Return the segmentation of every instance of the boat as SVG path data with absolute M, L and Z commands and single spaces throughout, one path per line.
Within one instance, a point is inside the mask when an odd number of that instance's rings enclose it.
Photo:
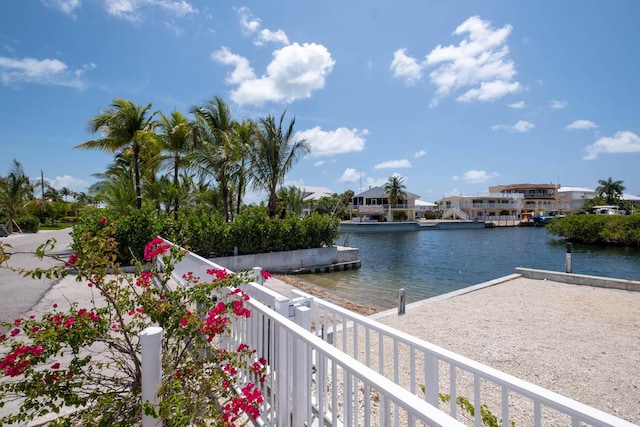
M 548 225 L 547 224 L 552 220 L 558 218 L 563 218 L 565 215 L 560 214 L 558 211 L 550 211 L 548 214 L 544 215 L 545 214 L 536 215 L 532 216 L 533 224 L 535 227 Z
M 486 226 L 485 221 L 459 220 L 429 220 L 421 219 L 417 221 L 388 222 L 368 221 L 342 221 L 340 224 L 340 232 L 402 232 L 411 231 L 434 230 L 474 229 L 485 228 Z
M 602 205 L 598 206 L 593 206 L 592 208 L 592 212 L 597 215 L 624 215 L 626 212 L 615 205 Z

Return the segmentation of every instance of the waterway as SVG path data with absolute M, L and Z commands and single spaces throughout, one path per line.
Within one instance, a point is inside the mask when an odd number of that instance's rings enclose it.
M 359 248 L 359 257 L 363 265 L 358 270 L 304 275 L 299 278 L 325 288 L 337 296 L 351 301 L 383 308 L 390 308 L 397 304 L 398 289 L 405 288 L 408 303 L 442 294 L 514 273 L 516 267 L 522 267 L 565 272 L 567 245 L 562 239 L 549 235 L 543 227 L 505 227 L 501 228 L 469 230 L 431 230 L 390 233 L 351 233 L 340 235 L 335 243 Z M 627 248 L 608 248 L 572 244 L 572 273 L 640 280 L 640 250 Z

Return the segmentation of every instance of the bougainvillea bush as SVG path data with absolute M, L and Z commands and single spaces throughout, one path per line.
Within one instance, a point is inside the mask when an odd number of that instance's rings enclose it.
M 18 271 L 27 277 L 63 277 L 68 274 L 76 274 L 77 286 L 85 287 L 90 296 L 85 303 L 72 303 L 67 307 L 52 306 L 47 312 L 35 314 L 4 325 L 9 331 L 0 337 L 0 406 L 15 400 L 17 410 L 0 418 L 0 424 L 25 422 L 51 413 L 60 414 L 51 425 L 131 426 L 139 423 L 143 413 L 161 418 L 164 425 L 176 426 L 197 425 L 232 425 L 238 417 L 258 418 L 262 396 L 259 389 L 260 381 L 264 381 L 265 361 L 244 344 L 230 350 L 217 345 L 227 337 L 233 322 L 251 316 L 245 302 L 249 297 L 236 288 L 250 279 L 240 274 L 230 274 L 221 270 L 210 270 L 208 278 L 186 277 L 189 286 L 169 290 L 169 276 L 181 254 L 158 238 L 151 240 L 144 250 L 144 259 L 136 263 L 136 273 L 124 273 L 117 262 L 117 244 L 113 236 L 114 224 L 103 218 L 99 229 L 86 233 L 78 240 L 82 246 L 81 255 L 73 254 L 58 266 L 46 270 Z M 156 408 L 141 399 L 140 332 L 151 325 L 163 327 L 163 376 L 160 390 L 161 404 Z M 11 268 L 10 247 L 4 246 L 0 254 L 3 268 Z M 250 381 L 239 381 L 239 372 L 250 372 Z M 161 272 L 156 270 L 156 257 L 161 257 L 164 266 Z M 37 251 L 42 257 L 53 243 L 49 242 Z

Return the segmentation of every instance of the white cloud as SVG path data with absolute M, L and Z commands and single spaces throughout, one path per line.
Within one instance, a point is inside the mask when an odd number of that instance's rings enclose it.
M 318 167 L 324 165 L 325 163 L 325 161 L 324 160 L 321 160 L 314 162 L 314 166 Z
M 567 101 L 561 100 L 551 100 L 549 104 L 551 109 L 563 109 L 567 107 L 568 105 Z
M 428 153 L 424 150 L 420 150 L 415 153 L 414 154 L 414 158 L 419 158 L 427 154 Z
M 518 132 L 522 133 L 527 132 L 536 127 L 535 125 L 527 121 L 521 120 L 516 123 L 517 124 L 511 125 L 504 125 L 504 124 L 492 126 L 492 130 L 496 131 L 499 130 L 505 130 L 513 132 Z
M 212 59 L 236 67 L 229 80 L 239 87 L 231 91 L 231 99 L 236 103 L 242 105 L 247 104 L 260 106 L 267 102 L 282 102 L 289 103 L 299 99 L 310 98 L 313 92 L 324 87 L 326 77 L 332 70 L 335 63 L 327 49 L 322 45 L 311 43 L 298 44 L 294 43 L 273 52 L 273 61 L 268 66 L 265 74 L 258 78 L 252 76 L 248 73 L 240 79 L 238 69 L 241 63 L 245 70 L 249 67 L 247 60 L 237 55 L 235 61 L 223 62 L 223 58 L 229 58 L 232 53 L 228 50 L 219 56 L 219 51 L 212 54 Z
M 456 181 L 461 180 L 467 183 L 473 184 L 484 183 L 501 176 L 497 173 L 489 173 L 483 170 L 469 170 L 462 175 L 462 177 L 458 176 L 451 177 Z
M 58 10 L 70 16 L 74 16 L 74 11 L 81 6 L 81 0 L 42 0 L 42 3 L 47 6 Z
M 458 45 L 443 46 L 438 44 L 427 56 L 425 64 L 430 66 L 437 65 L 436 69 L 429 74 L 430 81 L 437 87 L 436 95 L 432 101 L 431 106 L 437 105 L 439 100 L 449 95 L 452 91 L 467 87 L 472 87 L 467 92 L 458 98 L 459 101 L 470 101 L 474 100 L 487 101 L 497 99 L 520 90 L 520 84 L 512 80 L 516 73 L 513 61 L 507 58 L 509 51 L 506 41 L 512 30 L 512 26 L 508 24 L 498 29 L 491 28 L 491 21 L 485 21 L 474 15 L 457 27 L 453 34 L 457 35 L 468 34 Z
M 361 179 L 365 177 L 365 175 L 363 172 L 359 171 L 354 168 L 346 168 L 339 180 L 337 181 L 342 182 L 357 182 Z
M 384 186 L 384 185 L 388 180 L 388 178 L 379 178 L 367 177 L 366 180 L 366 186 L 371 188 L 376 187 Z M 393 174 L 396 175 L 398 174 Z
M 131 21 L 137 21 L 141 19 L 140 10 L 144 8 L 156 8 L 163 9 L 171 15 L 177 17 L 181 17 L 198 12 L 190 3 L 185 0 L 174 1 L 168 0 L 105 0 L 104 3 L 107 13 L 115 17 Z
M 516 109 L 522 109 L 526 108 L 526 104 L 524 101 L 520 101 L 507 105 L 511 108 Z
M 258 33 L 253 43 L 258 46 L 262 45 L 266 42 L 273 42 L 288 45 L 289 41 L 284 31 L 280 29 L 274 31 L 267 29 L 261 29 L 261 19 L 253 17 L 249 7 L 241 7 L 238 11 L 240 18 L 240 22 L 244 32 L 248 35 L 252 35 Z
M 230 65 L 234 66 L 233 71 L 227 77 L 226 82 L 231 85 L 240 84 L 244 81 L 248 80 L 255 79 L 255 74 L 247 59 L 239 55 L 232 53 L 227 47 L 223 47 L 219 50 L 214 52 L 209 56 L 213 60 L 219 62 L 225 65 Z
M 332 131 L 324 131 L 318 126 L 307 130 L 297 132 L 294 137 L 297 140 L 304 139 L 311 145 L 311 156 L 326 156 L 362 151 L 365 145 L 368 130 L 350 129 L 343 127 L 338 128 Z
M 378 164 L 374 166 L 374 169 L 381 169 L 404 168 L 411 168 L 412 166 L 409 160 L 405 159 L 401 159 L 403 160 L 396 160 L 386 161 Z
M 75 190 L 87 188 L 89 185 L 87 182 L 81 179 L 73 177 L 69 175 L 65 175 L 63 176 L 57 176 L 53 179 L 47 179 L 53 188 L 60 189 L 66 187 L 72 190 Z
M 53 85 L 82 88 L 84 84 L 80 78 L 86 70 L 95 68 L 95 64 L 84 65 L 80 70 L 70 71 L 65 63 L 56 59 L 45 59 L 41 60 L 30 58 L 17 59 L 0 56 L 0 80 L 6 85 L 25 83 L 31 83 L 47 85 Z
M 593 122 L 588 120 L 577 120 L 566 126 L 567 131 L 568 130 L 586 130 L 595 128 L 599 127 Z
M 619 131 L 612 137 L 604 137 L 599 139 L 593 144 L 586 147 L 587 155 L 582 158 L 585 160 L 591 160 L 596 159 L 599 153 L 607 153 L 611 154 L 620 153 L 631 153 L 640 152 L 640 137 L 629 131 Z
M 404 80 L 407 86 L 411 86 L 413 85 L 422 78 L 422 65 L 414 58 L 405 55 L 406 49 L 399 49 L 394 52 L 394 57 L 391 64 L 390 69 L 394 71 L 394 77 Z

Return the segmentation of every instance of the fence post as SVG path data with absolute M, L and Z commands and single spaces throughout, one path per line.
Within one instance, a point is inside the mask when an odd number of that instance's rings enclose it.
M 252 269 L 253 273 L 254 281 L 260 285 L 263 285 L 265 280 L 261 273 L 263 269 L 260 267 L 253 267 Z
M 398 297 L 398 315 L 404 315 L 405 313 L 406 300 L 405 297 L 405 290 L 406 289 L 402 288 L 399 290 Z
M 571 243 L 567 243 L 566 256 L 566 273 L 572 273 L 572 245 Z
M 160 401 L 158 391 L 161 385 L 162 371 L 162 354 L 161 349 L 163 330 L 161 327 L 148 327 L 140 333 L 141 350 L 142 388 L 142 399 L 143 403 L 147 401 L 153 404 L 157 411 Z M 142 427 L 162 427 L 162 421 L 161 417 L 155 418 L 149 415 L 145 415 L 143 410 L 142 419 Z

